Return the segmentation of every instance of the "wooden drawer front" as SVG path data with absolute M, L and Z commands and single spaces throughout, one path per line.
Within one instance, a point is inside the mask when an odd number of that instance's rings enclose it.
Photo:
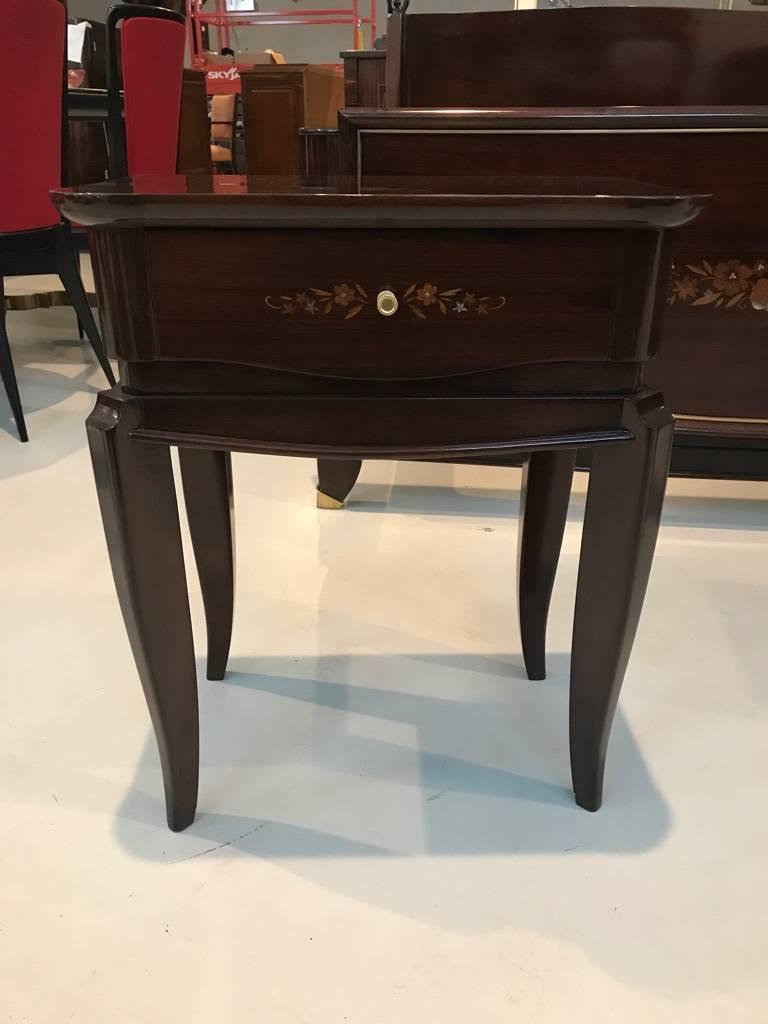
M 361 378 L 400 378 L 449 375 L 535 362 L 606 359 L 613 353 L 614 307 L 621 306 L 622 334 L 626 341 L 627 299 L 618 297 L 615 283 L 625 236 L 615 231 L 558 231 L 472 232 L 254 231 L 219 229 L 206 231 L 156 230 L 146 234 L 156 334 L 155 353 L 162 359 L 224 361 L 330 376 Z M 377 294 L 390 288 L 400 301 L 396 314 L 387 318 L 377 311 Z M 641 272 L 632 292 L 645 283 Z

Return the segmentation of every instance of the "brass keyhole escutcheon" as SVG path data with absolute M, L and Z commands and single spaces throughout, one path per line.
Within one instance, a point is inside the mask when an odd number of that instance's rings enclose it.
M 397 312 L 399 305 L 396 295 L 391 290 L 382 290 L 377 297 L 377 309 L 380 314 L 386 317 L 392 316 Z

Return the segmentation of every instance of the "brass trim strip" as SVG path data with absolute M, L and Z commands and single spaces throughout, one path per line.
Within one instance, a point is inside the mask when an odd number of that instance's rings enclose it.
M 397 129 L 383 128 L 360 128 L 357 135 L 375 134 L 464 135 L 550 135 L 581 134 L 601 135 L 624 134 L 719 134 L 742 133 L 768 133 L 768 127 L 747 126 L 743 127 L 690 127 L 686 128 L 670 127 L 603 128 L 554 128 L 506 129 L 491 126 L 487 128 L 471 129 L 435 129 L 418 127 Z
M 66 291 L 39 292 L 5 295 L 6 311 L 27 311 L 35 309 L 48 308 L 73 305 Z M 96 307 L 97 303 L 95 295 L 91 293 L 87 295 L 91 307 Z
M 768 425 L 768 419 L 760 418 L 715 417 L 690 414 L 673 414 L 674 420 L 686 420 L 717 423 L 730 423 L 743 424 Z

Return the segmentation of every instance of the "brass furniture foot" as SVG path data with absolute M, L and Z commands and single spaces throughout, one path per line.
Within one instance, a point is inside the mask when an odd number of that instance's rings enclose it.
M 316 489 L 317 506 L 318 509 L 331 510 L 339 510 L 343 508 L 345 503 L 325 493 L 318 488 Z

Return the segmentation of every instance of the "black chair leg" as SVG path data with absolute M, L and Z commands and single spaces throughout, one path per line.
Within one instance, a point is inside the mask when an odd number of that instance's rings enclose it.
M 85 331 L 95 354 L 110 384 L 115 386 L 115 378 L 105 352 L 101 338 L 90 308 L 80 275 L 78 254 L 69 231 L 62 229 L 60 242 L 57 252 L 57 271 L 73 305 L 79 321 Z
M 85 335 L 83 325 L 78 315 L 77 317 L 78 334 L 80 341 L 84 340 Z
M 0 372 L 8 398 L 12 413 L 21 441 L 28 442 L 28 436 L 24 419 L 8 337 L 5 324 L 6 312 L 3 279 L 0 275 Z

